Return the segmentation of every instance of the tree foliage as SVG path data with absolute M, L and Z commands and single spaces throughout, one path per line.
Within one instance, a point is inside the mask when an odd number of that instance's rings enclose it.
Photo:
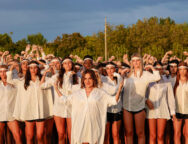
M 148 53 L 157 57 L 160 58 L 169 50 L 173 50 L 174 54 L 182 58 L 183 51 L 188 50 L 188 23 L 180 24 L 176 24 L 175 21 L 170 18 L 162 18 L 152 17 L 148 19 L 138 20 L 136 24 L 126 26 L 122 24 L 116 26 L 108 24 L 107 29 L 107 35 L 108 55 L 109 57 L 113 55 L 119 59 L 126 53 L 130 55 L 136 52 L 138 52 L 143 55 L 144 53 Z M 53 42 L 48 42 L 41 33 L 29 35 L 28 34 L 27 39 L 18 40 L 15 44 L 12 40 L 10 34 L 0 34 L 0 50 L 8 50 L 14 53 L 18 53 L 25 49 L 26 44 L 35 44 L 43 46 L 46 53 L 53 53 L 57 56 L 63 57 L 71 54 L 78 55 L 82 57 L 87 54 L 94 56 L 92 57 L 104 56 L 104 31 L 100 31 L 90 36 L 83 36 L 79 33 L 65 34 L 60 35 L 62 36 L 57 36 Z

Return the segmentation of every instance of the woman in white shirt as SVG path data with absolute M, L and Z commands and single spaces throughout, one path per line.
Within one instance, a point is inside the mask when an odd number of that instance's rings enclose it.
M 59 91 L 57 86 L 55 86 L 55 88 L 63 103 L 71 103 L 72 107 L 71 118 L 72 124 L 71 139 L 71 143 L 74 144 L 83 144 L 81 143 L 88 144 L 94 144 L 98 143 L 99 144 L 103 144 L 104 140 L 106 117 L 107 107 L 113 105 L 117 104 L 121 90 L 123 84 L 121 84 L 115 97 L 113 97 L 109 95 L 102 90 L 98 88 L 97 87 L 98 83 L 94 71 L 90 70 L 87 70 L 83 72 L 82 81 L 81 79 L 82 88 L 68 97 L 63 94 Z
M 176 117 L 173 122 L 174 128 L 174 142 L 177 144 L 181 144 L 181 129 L 183 120 L 185 120 L 184 129 L 183 127 L 183 132 L 185 139 L 185 143 L 187 144 L 188 142 L 188 67 L 186 63 L 182 62 L 178 65 L 178 70 L 177 77 L 174 89 L 176 105 Z
M 152 144 L 156 143 L 156 139 L 159 144 L 165 143 L 164 142 L 164 136 L 166 124 L 168 119 L 171 119 L 171 116 L 175 117 L 175 100 L 172 86 L 170 82 L 164 80 L 163 77 L 159 81 L 150 83 L 148 89 L 148 94 L 147 92 L 148 98 L 149 99 L 145 102 L 148 104 L 147 111 L 147 117 L 149 125 L 149 143 L 153 143 Z M 157 71 L 158 70 L 160 73 L 161 76 L 163 73 L 162 65 L 160 62 L 156 62 L 154 65 Z
M 63 67 L 58 74 L 55 75 L 50 78 L 46 79 L 46 80 L 44 83 L 46 72 L 47 74 L 48 70 L 45 72 L 41 81 L 41 87 L 44 88 L 49 87 L 54 85 L 54 83 L 57 83 L 58 85 L 59 90 L 67 96 L 71 94 L 73 89 L 73 84 L 78 84 L 78 80 L 76 74 L 73 74 L 74 65 L 71 58 L 70 57 L 66 57 L 62 62 Z M 53 110 L 54 116 L 54 118 L 58 134 L 58 139 L 59 143 L 66 143 L 66 134 L 68 133 L 69 142 L 71 142 L 71 105 L 67 104 L 68 105 L 63 104 L 60 102 L 58 94 L 55 91 L 55 97 Z M 67 133 L 66 131 L 67 128 Z
M 0 67 L 0 143 L 2 144 L 3 142 L 3 136 L 5 125 L 6 124 L 12 133 L 15 140 L 16 144 L 20 144 L 22 143 L 21 138 L 19 125 L 17 121 L 12 117 L 15 104 L 16 88 L 12 85 L 8 83 L 7 82 L 7 78 L 6 74 L 8 66 L 2 65 Z
M 107 120 L 105 136 L 105 143 L 108 144 L 110 143 L 110 128 L 112 124 L 112 131 L 113 143 L 115 144 L 119 144 L 119 134 L 121 125 L 122 117 L 122 100 L 120 100 L 117 105 L 112 106 L 107 108 Z M 120 75 L 117 73 L 115 73 L 116 69 L 115 70 L 116 65 L 114 63 L 110 62 L 109 61 L 106 65 L 106 68 L 107 76 L 103 77 L 103 82 L 113 86 L 117 86 L 121 83 L 122 79 Z M 115 95 L 117 93 L 114 93 L 114 97 Z M 108 93 L 108 90 L 105 91 Z
M 38 143 L 40 144 L 44 143 L 44 131 L 45 119 L 49 117 L 49 113 L 45 113 L 45 107 L 48 107 L 48 103 L 44 103 L 44 95 L 41 87 L 40 86 L 40 80 L 42 76 L 41 76 L 39 67 L 37 62 L 33 61 L 31 61 L 28 66 L 29 66 L 24 79 L 12 79 L 12 69 L 13 71 L 15 65 L 11 66 L 10 70 L 7 74 L 7 81 L 15 85 L 17 89 L 17 94 L 14 112 L 13 115 L 16 119 L 21 121 L 25 121 L 25 127 L 26 139 L 28 144 L 32 144 L 33 143 L 35 126 L 36 126 L 36 134 Z
M 141 144 L 145 143 L 145 120 L 146 116 L 145 109 L 145 100 L 146 90 L 149 84 L 149 83 L 154 82 L 160 80 L 160 76 L 159 72 L 154 69 L 153 66 L 149 66 L 153 72 L 153 74 L 150 73 L 146 71 L 143 71 L 143 63 L 141 58 L 139 54 L 134 54 L 131 58 L 131 70 L 129 74 L 127 79 L 125 79 L 124 87 L 123 102 L 123 110 L 124 108 L 123 114 L 125 130 L 127 142 L 128 144 L 132 144 L 133 142 L 133 124 L 135 121 L 136 133 L 138 137 L 138 143 Z

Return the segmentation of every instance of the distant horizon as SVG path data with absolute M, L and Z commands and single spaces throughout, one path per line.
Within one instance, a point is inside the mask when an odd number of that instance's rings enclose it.
M 84 36 L 89 36 L 100 31 L 104 31 L 104 23 L 105 15 L 107 18 L 107 22 L 113 25 L 118 25 L 122 24 L 126 27 L 136 23 L 138 19 L 143 20 L 143 18 L 158 17 L 166 18 L 169 17 L 173 20 L 178 24 L 182 24 L 188 21 L 187 17 L 188 13 L 188 1 L 184 0 L 143 0 L 142 2 L 139 0 L 135 0 L 131 1 L 127 0 L 120 0 L 115 2 L 114 0 L 98 0 L 94 1 L 86 0 L 75 1 L 77 0 L 67 1 L 57 0 L 53 1 L 47 0 L 35 0 L 31 1 L 19 0 L 0 0 L 0 16 L 1 20 L 0 25 L 0 34 L 13 32 L 12 38 L 14 42 L 15 42 L 24 38 L 27 38 L 27 35 L 40 33 L 49 41 L 47 42 L 52 42 L 57 36 L 61 36 L 63 34 L 69 34 L 77 32 Z

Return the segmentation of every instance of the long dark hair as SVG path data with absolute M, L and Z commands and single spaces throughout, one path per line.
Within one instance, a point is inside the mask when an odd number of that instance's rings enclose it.
M 63 65 L 60 71 L 59 70 L 58 83 L 60 88 L 62 88 L 63 83 L 63 79 L 65 72 L 65 68 L 64 70 Z M 72 77 L 73 81 L 73 85 L 76 84 L 78 84 L 78 78 L 76 74 L 73 74 Z M 74 71 L 75 73 L 75 66 L 73 62 L 72 61 L 72 66 L 71 71 Z M 69 57 L 66 57 L 62 60 L 64 61 L 66 59 L 70 59 L 71 61 L 73 60 Z
M 177 90 L 177 88 L 179 86 L 179 81 L 180 81 L 180 73 L 179 73 L 179 68 L 177 72 L 177 76 L 176 76 L 176 82 L 174 87 L 174 95 L 176 95 L 176 90 Z M 187 64 L 185 62 L 181 62 L 181 63 L 180 62 L 178 66 L 187 66 Z M 188 72 L 187 72 L 187 75 L 186 77 L 188 82 Z M 188 70 L 187 71 L 188 71 Z
M 31 77 L 30 68 L 28 68 L 26 73 L 25 78 L 24 88 L 27 90 L 27 89 L 30 84 Z M 38 67 L 37 66 L 38 71 L 37 69 L 37 75 L 39 78 L 40 81 L 42 77 L 42 76 L 40 72 L 40 68 Z M 29 66 L 31 64 L 37 64 L 37 65 L 39 64 L 35 61 L 33 61 L 29 62 Z

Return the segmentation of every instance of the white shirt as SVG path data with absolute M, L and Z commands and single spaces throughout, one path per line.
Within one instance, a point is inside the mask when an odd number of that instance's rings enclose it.
M 155 82 L 150 84 L 148 90 L 148 99 L 153 103 L 154 109 L 150 110 L 152 109 L 147 108 L 147 118 L 150 119 L 159 119 L 157 118 L 165 119 L 169 119 L 172 117 L 169 117 L 175 114 L 175 100 L 173 91 L 171 83 L 167 82 L 163 81 L 165 80 L 160 80 L 159 82 Z
M 107 87 L 105 89 L 105 87 L 101 89 L 104 89 L 105 91 L 106 92 L 110 95 L 115 96 L 118 89 L 119 85 L 122 81 L 122 77 L 118 74 L 116 72 L 117 78 L 117 83 L 109 78 L 108 76 L 103 77 L 103 79 L 102 79 L 104 86 L 106 82 L 107 83 Z M 117 113 L 121 111 L 122 111 L 122 106 L 123 108 L 122 104 L 122 100 L 120 99 L 118 103 L 116 104 L 118 105 L 114 105 L 110 107 L 108 107 L 107 112 L 110 113 Z M 111 87 L 114 86 L 115 88 L 114 94 L 108 93 L 114 88 L 109 88 Z
M 106 119 L 107 107 L 113 105 L 117 104 L 115 97 L 113 97 L 109 95 L 102 90 L 98 88 L 94 88 L 90 94 L 89 97 L 87 97 L 85 89 L 83 89 L 79 90 L 68 97 L 66 96 L 62 96 L 61 99 L 63 103 L 70 102 L 72 105 L 72 115 L 71 119 L 72 123 L 71 138 L 71 143 L 74 144 L 80 144 L 84 142 L 87 142 L 91 144 L 103 144 L 104 140 L 105 127 Z
M 53 115 L 58 116 L 64 118 L 70 118 L 71 116 L 71 105 L 67 103 L 68 104 L 63 104 L 61 103 L 60 98 L 58 95 L 56 91 L 54 91 L 54 102 L 53 111 Z M 75 88 L 77 90 L 80 86 L 81 85 L 75 86 L 73 86 L 72 81 L 71 72 L 69 72 L 64 74 L 62 87 L 59 87 L 59 84 L 58 87 L 58 88 L 61 92 L 62 93 L 67 96 L 69 96 Z M 42 88 L 46 88 L 51 87 L 55 84 L 56 81 L 57 83 L 58 77 L 59 75 L 57 74 L 55 75 L 50 78 L 47 78 L 46 76 L 46 80 L 41 86 Z
M 176 81 L 176 76 L 173 77 L 169 76 L 167 80 L 171 83 L 173 88 L 174 88 Z
M 176 113 L 187 114 L 188 114 L 188 81 L 185 83 L 184 84 L 180 81 L 179 80 L 179 85 L 176 90 L 175 101 L 176 99 Z
M 154 82 L 160 80 L 160 76 L 159 71 L 154 71 L 153 74 L 149 72 L 145 71 L 143 71 L 143 73 L 141 77 L 138 77 L 134 76 L 134 73 L 128 78 L 124 80 L 124 86 L 123 103 L 123 108 L 129 111 L 133 111 L 134 112 L 139 111 L 145 108 L 145 98 L 146 90 L 149 84 L 149 83 Z
M 12 85 L 8 84 L 5 86 L 1 80 L 0 82 L 0 122 L 3 121 L 12 121 L 14 120 L 13 115 L 14 108 L 15 104 L 16 92 L 16 88 Z
M 12 79 L 12 71 L 8 71 L 7 74 L 7 82 L 10 83 L 11 83 L 16 86 L 17 90 L 17 94 L 16 98 L 15 107 L 13 115 L 14 118 L 15 116 L 15 119 L 23 121 L 30 120 L 43 119 L 47 118 L 52 115 L 46 111 L 45 110 L 46 107 L 50 107 L 47 105 L 49 104 L 44 102 L 44 94 L 41 87 L 40 86 L 40 81 L 38 77 L 37 78 L 35 82 L 31 81 L 30 80 L 30 84 L 27 89 L 27 91 L 24 87 L 25 80 L 24 78 L 20 79 Z

